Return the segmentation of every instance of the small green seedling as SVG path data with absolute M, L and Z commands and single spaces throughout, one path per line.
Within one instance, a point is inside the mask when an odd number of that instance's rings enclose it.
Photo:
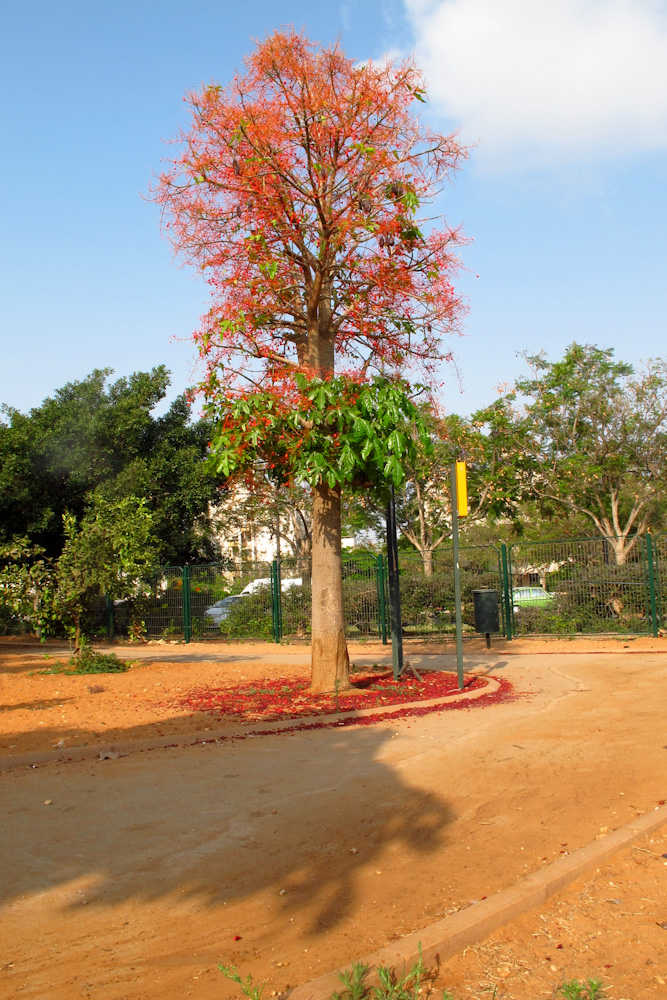
M 429 976 L 419 947 L 419 957 L 416 963 L 400 977 L 391 967 L 378 966 L 375 973 L 379 982 L 377 986 L 370 986 L 367 981 L 370 969 L 362 963 L 352 963 L 351 970 L 338 974 L 345 988 L 339 993 L 333 993 L 330 1000 L 419 1000 L 422 981 Z M 443 1000 L 448 1000 L 448 996 L 444 993 Z
M 265 984 L 259 985 L 255 985 L 250 974 L 244 980 L 239 973 L 235 965 L 226 966 L 222 964 L 218 964 L 218 968 L 226 977 L 235 982 L 241 987 L 243 994 L 251 1000 L 261 1000 L 263 990 Z
M 353 963 L 351 969 L 338 974 L 344 987 L 341 993 L 334 992 L 331 997 L 331 1000 L 366 1000 L 369 992 L 369 987 L 366 981 L 370 970 L 368 966 L 362 963 Z
M 601 980 L 589 978 L 584 982 L 574 979 L 564 983 L 560 986 L 558 995 L 565 1000 L 599 1000 L 603 995 L 603 985 Z
M 350 969 L 338 974 L 344 988 L 340 992 L 333 992 L 330 1000 L 420 1000 L 423 980 L 432 978 L 423 961 L 421 949 L 419 945 L 419 957 L 416 963 L 401 976 L 397 975 L 393 969 L 381 966 L 375 969 L 378 985 L 372 986 L 368 981 L 371 968 L 363 963 L 352 963 Z M 225 976 L 239 985 L 243 994 L 251 1000 L 260 1000 L 265 984 L 254 985 L 251 974 L 243 979 L 235 966 L 218 964 L 218 968 Z M 453 995 L 445 989 L 440 1000 L 454 1000 Z

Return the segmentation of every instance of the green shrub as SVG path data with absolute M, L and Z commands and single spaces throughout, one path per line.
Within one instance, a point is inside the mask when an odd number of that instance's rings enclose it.
M 40 673 L 55 674 L 70 674 L 117 673 L 128 671 L 133 664 L 129 661 L 120 660 L 115 654 L 105 654 L 93 649 L 87 641 L 82 639 L 80 653 L 69 658 L 68 665 L 59 661 Z
M 33 630 L 31 623 L 22 618 L 5 605 L 0 604 L 0 635 L 22 635 L 31 634 Z

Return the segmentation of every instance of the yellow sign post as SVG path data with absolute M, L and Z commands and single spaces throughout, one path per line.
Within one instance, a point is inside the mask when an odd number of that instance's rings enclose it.
M 457 666 L 458 687 L 461 691 L 464 686 L 461 599 L 459 553 L 459 540 L 458 517 L 460 513 L 467 513 L 467 491 L 465 471 L 465 463 L 459 461 L 451 466 L 451 504 L 453 559 L 454 567 L 454 588 Z M 459 491 L 462 478 L 463 497 Z
M 462 461 L 456 461 L 456 483 L 457 505 L 457 512 L 459 516 L 466 516 L 468 512 L 467 479 L 466 464 Z

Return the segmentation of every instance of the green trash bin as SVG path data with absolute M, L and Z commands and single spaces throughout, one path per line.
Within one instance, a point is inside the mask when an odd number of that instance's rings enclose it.
M 473 590 L 474 615 L 475 627 L 476 632 L 486 635 L 487 648 L 490 648 L 490 635 L 500 632 L 499 599 L 499 592 L 491 588 Z

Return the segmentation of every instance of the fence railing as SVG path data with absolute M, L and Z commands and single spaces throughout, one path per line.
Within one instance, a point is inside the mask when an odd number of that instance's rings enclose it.
M 474 634 L 473 590 L 489 587 L 498 591 L 502 635 L 508 637 L 535 635 L 657 634 L 667 612 L 667 535 L 637 537 L 624 564 L 619 566 L 604 538 L 461 547 L 459 557 L 463 634 Z M 279 640 L 310 637 L 311 594 L 311 560 L 287 558 L 276 561 L 161 567 L 146 578 L 127 599 L 112 602 L 103 598 L 91 609 L 84 627 L 89 634 L 137 638 L 180 637 L 187 641 L 211 638 Z M 405 636 L 445 637 L 455 631 L 453 550 L 442 546 L 427 564 L 417 553 L 398 550 L 403 632 Z M 384 556 L 361 552 L 343 557 L 343 589 L 346 632 L 349 639 L 376 637 L 386 643 L 390 634 L 387 564 Z
M 514 543 L 509 549 L 510 573 L 512 581 L 513 631 L 515 635 L 542 634 L 657 634 L 659 623 L 656 581 L 657 570 L 654 539 L 637 537 L 623 566 L 616 563 L 605 539 L 586 539 L 563 542 Z M 656 539 L 662 550 L 665 541 Z
M 270 562 L 247 562 L 159 568 L 138 587 L 136 594 L 119 601 L 101 601 L 91 612 L 87 626 L 91 634 L 104 632 L 109 637 L 179 637 L 187 641 L 209 638 L 260 638 L 277 641 L 283 638 L 309 638 L 312 598 L 310 559 L 286 559 Z M 442 549 L 427 567 L 421 557 L 402 552 L 400 556 L 400 576 L 404 634 L 415 636 L 444 636 L 454 632 L 454 568 L 451 549 Z M 346 633 L 349 639 L 376 637 L 386 644 L 390 635 L 387 556 L 362 553 L 343 557 L 343 593 Z M 500 550 L 492 546 L 461 547 L 460 558 L 465 631 L 473 632 L 472 591 L 480 587 L 493 587 L 502 593 L 508 584 L 503 576 Z M 506 613 L 504 600 L 501 617 L 505 634 Z

